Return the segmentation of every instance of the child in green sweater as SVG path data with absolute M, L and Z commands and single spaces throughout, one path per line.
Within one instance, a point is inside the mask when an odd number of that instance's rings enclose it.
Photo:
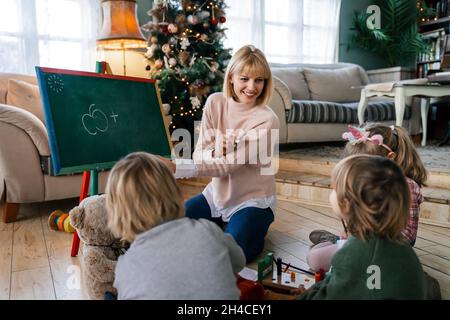
M 424 273 L 415 252 L 402 236 L 408 218 L 410 199 L 409 188 L 401 169 L 392 161 L 381 156 L 355 155 L 344 159 L 337 164 L 332 174 L 332 184 L 333 190 L 330 196 L 330 200 L 333 211 L 346 222 L 347 228 L 351 235 L 343 246 L 333 257 L 330 272 L 324 280 L 316 284 L 298 298 L 303 299 L 426 299 L 426 289 Z

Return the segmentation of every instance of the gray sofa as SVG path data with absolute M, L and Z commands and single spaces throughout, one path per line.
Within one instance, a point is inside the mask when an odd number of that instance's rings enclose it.
M 274 79 L 274 91 L 269 105 L 275 112 L 280 120 L 280 143 L 291 143 L 337 141 L 342 140 L 341 135 L 347 128 L 348 124 L 358 125 L 357 114 L 357 107 L 359 102 L 361 89 L 370 82 L 365 70 L 356 64 L 344 63 L 337 64 L 271 64 L 271 68 Z M 395 111 L 393 99 L 385 98 L 370 99 L 366 115 L 367 121 L 380 122 L 391 124 L 395 124 Z M 407 107 L 403 125 L 412 134 L 417 134 L 421 132 L 420 117 L 420 105 L 417 100 L 411 98 L 406 101 Z

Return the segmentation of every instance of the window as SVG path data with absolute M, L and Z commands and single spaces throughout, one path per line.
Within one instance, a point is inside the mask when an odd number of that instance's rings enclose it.
M 226 47 L 231 47 L 234 51 L 246 44 L 253 44 L 264 51 L 269 62 L 280 63 L 330 63 L 337 62 L 337 54 L 340 4 L 341 0 L 228 0 L 227 23 L 223 26 L 229 28 L 226 32 L 227 38 L 225 42 Z
M 0 72 L 7 72 L 31 74 L 35 74 L 34 67 L 37 65 L 50 67 L 90 71 L 94 71 L 95 55 L 95 39 L 99 25 L 99 1 L 87 0 L 1 0 L 0 5 Z

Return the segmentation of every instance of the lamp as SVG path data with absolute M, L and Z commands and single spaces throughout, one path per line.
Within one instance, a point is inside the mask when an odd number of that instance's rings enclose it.
M 134 51 L 147 47 L 147 43 L 140 29 L 136 13 L 137 11 L 137 7 L 136 0 L 102 0 L 101 4 L 103 15 L 103 25 L 97 40 L 97 49 L 104 52 L 107 51 L 120 52 L 122 57 L 121 57 L 123 69 L 123 74 L 127 75 L 126 56 L 126 50 Z M 108 61 L 113 69 L 113 65 L 117 60 L 117 56 L 116 59 L 112 59 Z

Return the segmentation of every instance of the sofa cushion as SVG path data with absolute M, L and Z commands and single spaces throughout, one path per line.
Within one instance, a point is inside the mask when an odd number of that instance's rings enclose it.
M 43 109 L 40 97 L 39 90 L 38 86 L 20 80 L 10 79 L 8 82 L 8 90 L 6 100 L 7 104 L 19 107 L 30 112 L 36 116 L 45 124 L 45 121 Z
M 2 104 L 6 104 L 6 96 L 8 88 L 8 83 L 9 79 L 13 79 L 20 80 L 33 84 L 37 85 L 37 80 L 35 76 L 28 75 L 22 74 L 8 73 L 4 73 L 0 72 L 0 103 Z
M 307 84 L 303 73 L 303 69 L 295 68 L 272 68 L 271 70 L 273 75 L 277 77 L 287 85 L 291 92 L 293 100 L 306 100 L 310 99 L 309 89 Z
M 289 112 L 287 118 L 287 122 L 292 123 L 358 123 L 357 112 L 359 102 L 345 103 L 340 103 L 323 101 L 305 100 L 293 100 L 292 108 Z M 366 121 L 376 122 L 383 121 L 395 120 L 395 108 L 394 101 L 390 100 L 381 101 L 377 100 L 375 101 L 369 101 L 368 106 L 365 112 L 365 117 Z M 407 120 L 411 118 L 411 109 L 408 105 L 405 110 L 405 114 L 404 119 Z
M 356 66 L 352 67 L 330 70 L 305 68 L 303 73 L 307 82 L 311 98 L 311 100 L 325 101 L 348 102 L 356 101 L 360 99 L 361 88 L 363 84 L 360 74 L 360 69 Z

